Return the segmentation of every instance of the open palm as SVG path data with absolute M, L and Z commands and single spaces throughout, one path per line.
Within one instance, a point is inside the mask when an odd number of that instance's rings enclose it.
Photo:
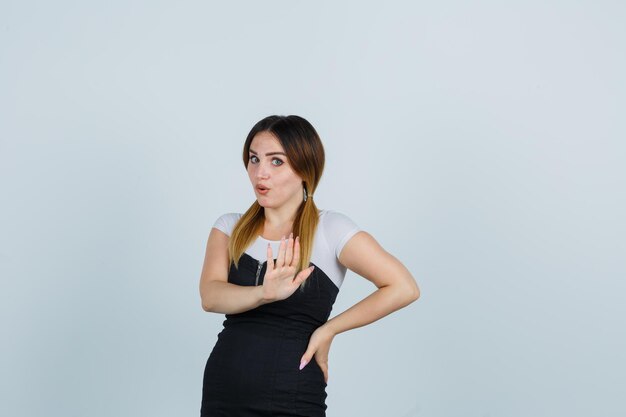
M 274 260 L 271 245 L 268 243 L 267 254 L 267 269 L 264 277 L 263 286 L 263 293 L 265 299 L 276 301 L 285 299 L 292 295 L 302 282 L 308 278 L 315 267 L 313 266 L 302 270 L 296 275 L 298 265 L 300 258 L 300 253 L 299 236 L 294 239 L 292 232 L 287 239 L 283 236 L 280 243 L 278 256 L 275 262 Z

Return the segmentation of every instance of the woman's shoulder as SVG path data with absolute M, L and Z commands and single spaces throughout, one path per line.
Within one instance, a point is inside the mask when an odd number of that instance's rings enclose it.
M 323 210 L 320 210 L 320 222 L 323 233 L 329 245 L 334 251 L 337 257 L 349 239 L 359 231 L 362 230 L 356 222 L 348 215 L 341 211 L 330 209 Z
M 217 218 L 232 219 L 239 219 L 243 214 L 244 213 L 232 212 L 226 212 L 228 213 L 224 213 Z
M 353 223 L 353 219 L 344 212 L 332 209 L 320 209 L 320 219 L 324 219 L 325 223 Z
M 244 213 L 231 212 L 227 212 L 219 216 L 212 226 L 220 230 L 229 236 L 233 230 L 234 226 Z

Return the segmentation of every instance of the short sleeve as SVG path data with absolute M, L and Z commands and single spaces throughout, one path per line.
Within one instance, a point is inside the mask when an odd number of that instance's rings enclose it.
M 324 229 L 324 233 L 328 242 L 330 248 L 338 259 L 340 252 L 351 237 L 361 230 L 360 228 L 353 220 L 343 213 L 331 210 L 327 210 L 323 225 Z
M 241 214 L 237 213 L 226 213 L 217 218 L 217 219 L 212 226 L 218 229 L 225 233 L 226 235 L 230 236 L 235 225 L 241 216 Z

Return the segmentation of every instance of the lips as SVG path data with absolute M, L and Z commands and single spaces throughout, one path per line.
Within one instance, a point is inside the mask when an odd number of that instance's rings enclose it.
M 270 190 L 269 188 L 264 185 L 260 184 L 257 184 L 256 186 L 256 190 L 258 194 L 262 195 L 266 195 Z

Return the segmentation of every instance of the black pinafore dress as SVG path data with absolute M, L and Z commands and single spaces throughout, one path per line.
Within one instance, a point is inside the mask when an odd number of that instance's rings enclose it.
M 298 289 L 287 299 L 265 304 L 253 309 L 237 314 L 226 314 L 222 330 L 205 366 L 202 392 L 201 417 L 303 416 L 312 417 L 325 417 L 327 392 L 323 372 L 313 357 L 303 369 L 299 370 L 300 360 L 306 349 L 312 332 L 327 321 L 339 289 L 316 264 L 315 268 L 307 280 L 304 291 Z M 227 281 L 239 285 L 262 285 L 267 263 L 254 258 L 245 252 L 240 259 L 238 268 L 231 264 Z

